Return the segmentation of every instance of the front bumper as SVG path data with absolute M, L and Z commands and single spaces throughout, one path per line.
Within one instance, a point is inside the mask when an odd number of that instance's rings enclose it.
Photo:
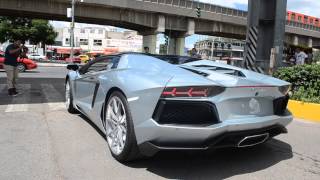
M 161 150 L 173 150 L 196 149 L 203 150 L 211 148 L 230 147 L 235 147 L 239 139 L 245 136 L 268 132 L 271 138 L 281 133 L 285 133 L 286 131 L 285 127 L 291 122 L 293 118 L 290 112 L 286 112 L 286 114 L 282 116 L 274 115 L 262 117 L 257 117 L 226 120 L 216 124 L 204 127 L 173 125 L 161 125 L 152 119 L 149 120 L 135 127 L 138 146 L 143 154 L 148 155 L 152 155 Z M 232 140 L 227 142 L 224 141 L 230 139 Z

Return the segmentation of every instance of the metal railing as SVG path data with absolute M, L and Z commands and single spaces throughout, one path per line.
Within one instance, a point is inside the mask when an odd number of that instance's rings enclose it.
M 216 13 L 225 15 L 238 17 L 245 18 L 247 17 L 247 12 L 245 11 L 235 9 L 211 4 L 203 3 L 197 1 L 189 0 L 135 0 L 138 1 L 152 3 L 160 4 L 164 5 L 175 6 L 180 8 L 193 9 L 200 7 L 202 11 L 212 13 Z
M 291 21 L 287 20 L 286 23 L 287 26 L 295 27 L 304 29 L 309 30 L 316 31 L 320 31 L 320 27 L 319 26 L 309 25 L 311 24 L 306 24 L 299 22 L 295 21 Z
M 149 3 L 159 4 L 164 5 L 174 6 L 179 8 L 194 9 L 198 7 L 200 7 L 204 12 L 221 14 L 231 16 L 239 17 L 243 18 L 247 18 L 248 12 L 231 8 L 225 7 L 220 6 L 211 4 L 203 3 L 197 1 L 191 0 L 135 0 L 137 1 Z M 300 22 L 292 21 L 287 20 L 286 23 L 287 26 L 295 27 L 314 31 L 320 31 L 320 24 L 318 28 L 318 26 L 311 25 L 307 24 L 304 24 Z

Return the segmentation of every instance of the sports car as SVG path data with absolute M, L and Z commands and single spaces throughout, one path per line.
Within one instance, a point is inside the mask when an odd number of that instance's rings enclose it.
M 133 160 L 143 156 L 151 156 L 161 150 L 204 150 L 212 148 L 235 147 L 241 148 L 260 144 L 277 135 L 287 132 L 286 126 L 293 120 L 291 113 L 287 110 L 289 83 L 275 78 L 243 69 L 207 60 L 201 60 L 175 65 L 148 55 L 133 53 L 124 53 L 100 57 L 88 63 L 80 68 L 78 65 L 68 65 L 69 72 L 66 77 L 66 105 L 69 112 L 74 113 L 80 112 L 89 118 L 105 135 L 108 146 L 113 157 L 121 162 Z
M 18 58 L 18 63 L 17 68 L 19 71 L 20 72 L 25 72 L 27 70 L 35 69 L 37 68 L 37 64 L 32 60 L 27 58 Z M 4 53 L 2 52 L 0 52 L 0 69 L 3 69 L 4 68 L 3 63 L 4 65 Z

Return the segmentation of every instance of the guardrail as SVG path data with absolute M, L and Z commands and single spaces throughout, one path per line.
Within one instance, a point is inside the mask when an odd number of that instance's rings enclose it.
M 189 0 L 135 0 L 137 1 L 149 3 L 159 4 L 163 5 L 174 6 L 179 8 L 194 9 L 198 7 L 199 7 L 205 12 L 221 14 L 238 17 L 247 18 L 248 13 L 249 12 L 236 9 L 225 7 L 220 6 L 206 3 L 202 3 L 197 1 Z M 294 21 L 290 21 L 286 20 L 286 25 L 294 27 L 302 28 L 303 29 L 316 31 L 320 31 L 320 27 L 319 27 L 312 25 L 305 24 L 298 22 Z
M 135 0 L 149 3 L 153 3 L 165 5 L 174 6 L 181 8 L 192 9 L 196 9 L 194 8 L 200 7 L 202 11 L 212 13 L 224 14 L 225 15 L 240 17 L 245 18 L 247 17 L 247 12 L 245 11 L 235 9 L 211 4 L 203 3 L 191 0 Z
M 291 21 L 287 20 L 286 23 L 287 26 L 289 26 L 305 29 L 307 30 L 320 31 L 320 27 L 308 24 L 300 23 L 302 22 Z

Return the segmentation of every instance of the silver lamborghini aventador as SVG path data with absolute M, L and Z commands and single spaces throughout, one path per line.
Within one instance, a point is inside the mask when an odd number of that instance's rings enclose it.
M 292 114 L 287 110 L 289 83 L 284 81 L 243 69 L 206 60 L 196 60 L 181 64 L 171 64 L 161 58 L 137 53 L 122 53 L 98 58 L 81 67 L 77 65 L 68 65 L 69 72 L 66 77 L 66 106 L 70 113 L 80 112 L 86 116 L 105 134 L 107 143 L 113 157 L 122 162 L 136 159 L 142 155 L 150 156 L 161 150 L 205 150 L 211 148 L 234 147 L 245 147 L 252 146 L 262 143 L 275 136 L 287 132 L 286 127 L 292 120 Z

